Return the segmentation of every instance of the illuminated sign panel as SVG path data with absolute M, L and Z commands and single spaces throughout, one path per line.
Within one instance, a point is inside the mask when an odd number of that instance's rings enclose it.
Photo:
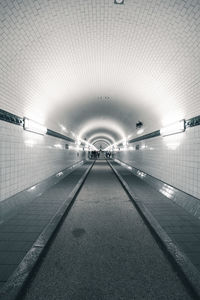
M 47 133 L 47 128 L 44 126 L 34 121 L 27 118 L 24 118 L 24 124 L 23 126 L 24 130 L 25 130 L 39 134 L 44 135 Z

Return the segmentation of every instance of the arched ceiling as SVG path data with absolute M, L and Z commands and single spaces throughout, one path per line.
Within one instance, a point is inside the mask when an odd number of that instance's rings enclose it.
M 99 150 L 101 150 L 99 149 L 103 150 L 109 146 L 109 143 L 105 140 L 100 139 L 96 141 L 92 144 Z
M 72 132 L 81 137 L 92 141 L 91 137 L 98 138 L 105 138 L 110 142 L 119 140 L 130 135 L 134 136 L 136 132 L 135 125 L 138 120 L 143 120 L 145 133 L 159 129 L 163 124 L 184 118 L 192 117 L 200 113 L 200 106 L 199 102 L 200 88 L 200 2 L 196 0 L 125 0 L 125 5 L 116 5 L 113 0 L 1 0 L 0 5 L 0 17 L 1 21 L 0 34 L 0 104 L 1 108 L 16 114 L 31 118 L 44 124 L 49 128 L 71 136 Z
M 97 133 L 91 136 L 90 137 L 88 140 L 88 142 L 92 144 L 96 142 L 98 140 L 104 140 L 111 145 L 115 143 L 116 142 L 113 138 L 112 135 L 110 135 L 104 132 L 100 133 L 101 132 L 97 132 Z

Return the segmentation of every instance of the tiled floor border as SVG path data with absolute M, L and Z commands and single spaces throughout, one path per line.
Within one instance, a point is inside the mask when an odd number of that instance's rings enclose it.
M 56 184 L 61 180 L 63 179 L 77 168 L 84 164 L 85 160 L 81 160 L 76 162 L 64 169 L 58 172 L 44 180 L 30 187 L 23 191 L 18 193 L 13 196 L 6 199 L 0 202 L 0 224 L 4 223 L 7 220 L 11 217 L 24 205 L 25 205 L 39 196 L 44 193 L 47 189 Z

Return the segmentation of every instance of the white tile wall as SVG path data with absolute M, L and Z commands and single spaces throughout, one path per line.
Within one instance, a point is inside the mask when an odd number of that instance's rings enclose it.
M 78 161 L 85 157 L 84 151 L 66 150 L 65 146 L 68 142 L 60 139 L 48 136 L 44 136 L 29 132 L 24 131 L 22 127 L 0 121 L 0 136 L 1 140 L 0 155 L 0 201 L 1 201 L 35 184 L 72 164 L 76 161 Z
M 198 198 L 200 198 L 200 125 L 192 128 L 188 128 L 186 132 L 167 137 L 158 137 L 131 144 L 134 146 L 140 144 L 140 150 L 121 151 L 116 153 L 115 157 L 167 183 L 177 188 Z

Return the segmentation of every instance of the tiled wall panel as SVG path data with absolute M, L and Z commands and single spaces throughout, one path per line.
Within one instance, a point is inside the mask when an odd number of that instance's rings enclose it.
M 0 121 L 0 134 L 1 138 L 0 157 L 0 201 L 1 201 L 35 184 L 72 164 L 76 161 L 83 159 L 87 155 L 82 151 L 77 152 L 73 149 L 65 149 L 65 145 L 67 142 L 63 140 L 49 136 L 44 136 L 29 132 L 24 131 L 22 127 Z M 70 146 L 75 148 L 74 143 Z
M 141 148 L 138 150 L 132 150 L 116 152 L 115 157 L 167 183 L 177 188 L 198 198 L 200 198 L 200 126 L 189 128 L 183 133 L 165 137 L 158 137 L 131 144 L 134 149 L 137 144 Z

